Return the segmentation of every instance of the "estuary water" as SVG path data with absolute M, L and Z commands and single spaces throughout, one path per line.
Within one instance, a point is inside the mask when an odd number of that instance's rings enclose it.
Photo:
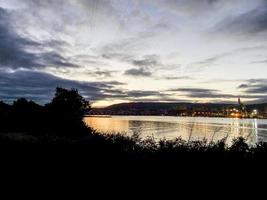
M 185 140 L 201 140 L 205 139 L 209 141 L 217 141 L 226 138 L 226 141 L 229 145 L 233 139 L 241 136 L 245 138 L 249 144 L 254 144 L 261 141 L 267 142 L 267 120 L 263 119 L 247 119 L 225 118 L 192 117 L 182 117 L 160 116 L 89 116 L 84 119 L 87 125 L 98 131 L 110 134 L 116 134 L 118 133 L 128 135 L 139 134 L 143 138 L 152 137 L 157 140 L 160 139 L 172 139 L 180 137 Z

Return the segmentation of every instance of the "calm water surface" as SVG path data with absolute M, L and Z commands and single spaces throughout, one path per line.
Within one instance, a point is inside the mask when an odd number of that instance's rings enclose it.
M 169 139 L 173 139 L 179 137 L 183 138 L 185 140 L 201 140 L 206 139 L 209 141 L 217 141 L 223 138 L 227 138 L 227 143 L 229 143 L 235 138 L 241 136 L 247 139 L 248 143 L 253 144 L 260 141 L 264 141 L 267 142 L 267 120 L 257 119 L 245 119 L 223 118 L 185 117 L 154 116 L 153 116 L 100 116 L 96 117 L 86 117 L 85 122 L 91 127 L 99 131 L 112 134 L 120 133 L 128 135 L 139 134 L 142 138 L 151 137 L 158 139 L 164 138 Z

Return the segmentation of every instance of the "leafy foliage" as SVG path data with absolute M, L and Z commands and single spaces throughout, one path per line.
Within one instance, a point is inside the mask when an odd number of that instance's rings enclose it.
M 29 101 L 23 98 L 14 101 L 12 105 L 8 105 L 2 102 L 0 104 L 0 119 L 1 121 L 0 132 L 21 132 L 30 133 L 33 135 L 53 135 L 71 137 L 78 137 L 85 136 L 88 132 L 89 128 L 87 128 L 83 121 L 83 117 L 85 113 L 91 109 L 90 103 L 86 100 L 79 94 L 77 90 L 73 89 L 69 90 L 61 88 L 56 88 L 56 92 L 54 97 L 50 103 L 44 106 L 40 106 L 32 101 Z

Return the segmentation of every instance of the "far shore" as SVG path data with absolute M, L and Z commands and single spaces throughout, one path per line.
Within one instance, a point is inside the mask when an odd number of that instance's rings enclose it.
M 93 117 L 106 118 L 110 118 L 114 116 L 119 116 L 121 117 L 126 116 L 147 117 L 183 117 L 200 118 L 220 118 L 237 119 L 267 119 L 267 118 L 263 117 L 251 118 L 247 117 L 247 118 L 245 117 L 241 118 L 231 117 L 227 117 L 219 116 L 221 117 L 209 116 L 185 116 L 169 115 L 125 115 L 117 114 L 115 115 L 84 115 L 84 117 Z

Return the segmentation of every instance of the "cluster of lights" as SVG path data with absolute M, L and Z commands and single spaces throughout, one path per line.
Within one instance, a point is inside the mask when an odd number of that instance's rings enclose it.
M 253 110 L 251 114 L 254 116 L 258 115 L 258 110 L 254 109 L 256 110 Z

